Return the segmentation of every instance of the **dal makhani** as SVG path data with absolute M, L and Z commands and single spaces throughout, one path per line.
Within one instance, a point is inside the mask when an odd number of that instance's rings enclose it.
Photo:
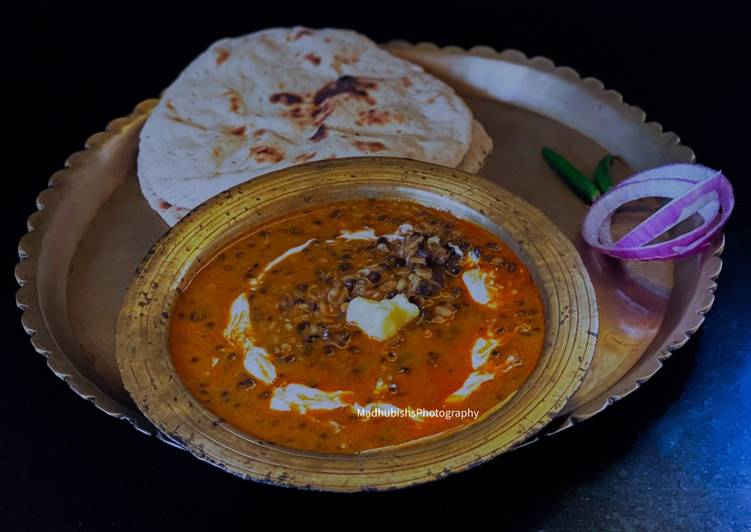
M 544 342 L 544 312 L 541 297 L 524 265 L 504 243 L 487 230 L 451 214 L 408 201 L 364 199 L 303 210 L 266 223 L 223 250 L 198 272 L 179 298 L 171 317 L 171 352 L 175 367 L 188 389 L 213 413 L 249 435 L 287 447 L 322 452 L 354 452 L 397 444 L 440 432 L 475 420 L 451 412 L 470 411 L 481 415 L 511 396 L 535 369 Z

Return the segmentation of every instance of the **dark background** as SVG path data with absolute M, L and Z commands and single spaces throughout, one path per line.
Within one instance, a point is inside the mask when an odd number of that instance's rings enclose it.
M 438 4 L 295 4 L 278 2 L 231 4 L 216 2 L 162 6 L 106 2 L 84 6 L 20 2 L 3 12 L 4 70 L 3 281 L 4 294 L 0 376 L 0 530 L 138 530 L 182 526 L 189 530 L 218 528 L 221 523 L 249 529 L 259 525 L 259 515 L 274 516 L 279 527 L 300 516 L 310 524 L 341 528 L 360 525 L 343 517 L 354 509 L 367 522 L 392 528 L 407 514 L 423 523 L 471 514 L 476 526 L 596 530 L 689 529 L 751 530 L 751 371 L 749 223 L 749 87 L 747 83 L 749 28 L 743 13 L 714 1 L 695 9 L 687 4 L 592 3 L 550 6 L 456 2 L 444 8 Z M 15 250 L 36 195 L 69 154 L 113 118 L 127 114 L 141 99 L 156 96 L 194 56 L 216 39 L 272 26 L 299 23 L 314 27 L 335 26 L 358 29 L 378 41 L 399 38 L 468 47 L 479 44 L 523 50 L 527 55 L 544 55 L 585 75 L 597 77 L 695 149 L 700 163 L 723 169 L 736 187 L 737 209 L 727 229 L 727 250 L 717 300 L 703 328 L 643 388 L 582 425 L 540 443 L 503 456 L 469 472 L 427 485 L 393 493 L 340 496 L 268 487 L 238 480 L 103 414 L 71 392 L 32 349 L 13 303 Z

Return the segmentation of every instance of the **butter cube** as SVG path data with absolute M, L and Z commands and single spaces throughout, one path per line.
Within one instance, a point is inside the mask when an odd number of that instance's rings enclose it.
M 399 294 L 391 299 L 376 301 L 361 297 L 354 298 L 349 304 L 346 318 L 348 322 L 357 326 L 372 338 L 383 341 L 391 338 L 397 334 L 398 330 L 418 316 L 419 308 L 410 302 L 404 294 Z
M 485 305 L 489 303 L 490 297 L 485 282 L 488 274 L 477 268 L 471 270 L 464 272 L 462 276 L 463 281 L 472 299 L 478 303 Z

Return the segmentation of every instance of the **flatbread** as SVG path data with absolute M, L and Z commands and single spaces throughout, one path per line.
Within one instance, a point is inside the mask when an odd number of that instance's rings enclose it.
M 161 198 L 151 189 L 146 181 L 140 179 L 140 185 L 142 193 L 150 206 L 170 227 L 175 225 L 180 219 L 190 212 L 190 209 L 173 205 Z
M 477 173 L 482 167 L 488 155 L 492 152 L 493 142 L 480 122 L 473 118 L 472 125 L 472 138 L 469 150 L 458 167 L 461 170 L 472 173 Z M 148 202 L 151 206 L 163 219 L 168 225 L 173 226 L 190 211 L 186 208 L 172 205 L 159 197 L 149 188 L 147 184 L 142 182 L 142 191 Z
M 170 225 L 206 199 L 252 177 L 306 161 L 366 155 L 406 157 L 457 168 L 466 158 L 473 138 L 471 111 L 450 87 L 413 64 L 393 56 L 362 35 L 347 30 L 294 28 L 262 31 L 237 38 L 220 40 L 193 61 L 165 92 L 141 131 L 137 171 L 144 195 L 152 206 Z M 467 160 L 479 168 L 475 154 Z
M 472 119 L 472 139 L 469 149 L 464 158 L 458 167 L 458 169 L 471 173 L 477 173 L 481 168 L 486 158 L 492 152 L 493 146 L 493 142 L 491 138 L 487 133 L 482 124 L 475 119 Z

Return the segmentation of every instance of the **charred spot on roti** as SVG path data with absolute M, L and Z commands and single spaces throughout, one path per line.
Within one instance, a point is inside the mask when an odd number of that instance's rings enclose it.
M 254 130 L 253 136 L 256 138 L 263 136 L 266 132 L 266 131 L 267 130 L 262 128 L 255 131 Z
M 305 36 L 310 36 L 314 35 L 314 31 L 308 28 L 303 27 L 296 31 L 290 38 L 291 41 L 296 41 L 300 39 Z
M 171 100 L 167 99 L 169 100 L 166 100 L 165 105 L 168 110 L 174 113 L 176 113 L 176 110 Z
M 171 122 L 182 124 L 202 131 L 206 131 L 208 129 L 204 126 L 196 123 L 176 115 L 177 116 L 172 116 L 168 118 Z
M 352 76 L 346 75 L 340 77 L 336 80 L 330 82 L 325 85 L 314 95 L 313 102 L 316 106 L 319 106 L 328 100 L 342 94 L 348 94 L 354 97 L 363 98 L 371 105 L 375 105 L 375 100 L 369 95 L 368 90 L 376 89 L 376 83 L 372 81 L 366 80 Z
M 173 206 L 168 202 L 163 200 L 162 200 L 159 205 L 160 208 L 163 209 L 168 209 Z
M 320 65 L 321 62 L 321 58 L 313 52 L 310 52 L 304 56 L 304 60 L 305 59 L 311 63 L 316 66 Z
M 230 133 L 234 135 L 240 136 L 244 135 L 246 130 L 246 126 L 239 126 L 230 130 Z
M 302 108 L 298 106 L 294 106 L 296 107 L 291 108 L 289 112 L 287 113 L 290 117 L 298 119 L 304 117 L 304 112 Z
M 269 146 L 258 146 L 250 148 L 250 153 L 257 163 L 270 163 L 275 164 L 280 162 L 284 158 L 284 154 L 276 148 Z
M 241 114 L 245 114 L 245 103 L 243 99 L 238 92 L 232 89 L 227 89 L 224 94 L 228 98 L 229 102 L 229 106 L 230 110 L 234 113 Z
M 300 103 L 303 101 L 303 98 L 299 95 L 287 92 L 281 92 L 270 95 L 270 102 L 275 104 L 280 103 L 288 106 Z
M 313 112 L 312 110 L 311 115 L 315 120 L 315 125 L 322 125 L 326 118 L 331 115 L 334 111 L 327 102 L 322 105 L 314 107 Z
M 341 73 L 342 69 L 342 65 L 352 65 L 356 64 L 359 60 L 359 56 L 355 55 L 351 56 L 345 56 L 337 54 L 334 54 L 332 63 L 330 65 L 331 68 L 339 74 Z
M 310 138 L 309 140 L 313 142 L 318 142 L 326 138 L 328 133 L 327 134 L 327 130 L 326 126 L 323 125 L 322 124 Z
M 314 152 L 307 152 L 309 153 L 304 153 L 297 156 L 295 159 L 296 162 L 304 162 L 309 160 L 315 157 L 316 153 Z
M 404 117 L 397 113 L 386 110 L 379 110 L 374 108 L 368 109 L 370 110 L 358 112 L 358 119 L 355 124 L 360 126 L 365 125 L 384 125 L 391 122 L 397 122 L 399 123 L 404 122 Z
M 227 61 L 231 54 L 230 53 L 227 49 L 223 48 L 218 48 L 216 51 L 216 65 L 221 65 Z
M 352 142 L 360 151 L 372 153 L 384 150 L 386 148 L 384 144 L 380 142 L 374 141 L 359 141 L 356 140 Z
M 403 76 L 401 79 L 402 83 L 405 87 L 409 87 L 412 86 L 412 82 L 410 78 L 406 76 Z

